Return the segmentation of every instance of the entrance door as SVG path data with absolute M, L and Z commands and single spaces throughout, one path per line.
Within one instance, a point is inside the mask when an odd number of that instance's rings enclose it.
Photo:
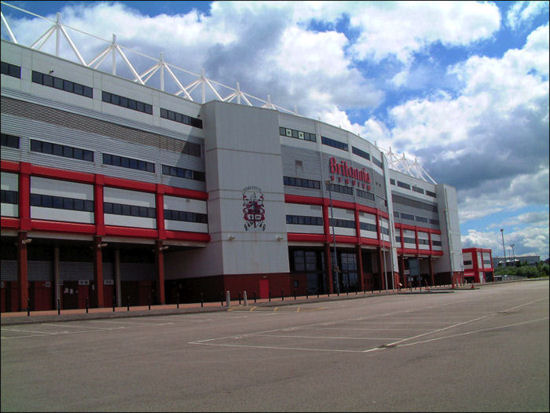
M 260 279 L 259 282 L 259 294 L 260 298 L 268 298 L 269 294 L 269 279 Z

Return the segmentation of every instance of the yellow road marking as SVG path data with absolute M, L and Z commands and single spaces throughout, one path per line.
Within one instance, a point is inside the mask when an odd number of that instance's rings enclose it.
M 276 307 L 272 310 L 274 311 L 278 311 L 279 309 L 279 307 Z
M 299 305 L 296 312 L 300 312 L 300 308 Z
M 249 311 L 251 311 L 251 312 L 256 310 L 256 308 L 258 307 L 255 306 L 251 307 Z

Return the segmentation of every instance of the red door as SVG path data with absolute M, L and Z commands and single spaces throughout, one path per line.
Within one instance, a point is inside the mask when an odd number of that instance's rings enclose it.
M 259 282 L 259 294 L 260 298 L 268 298 L 269 292 L 269 279 L 260 279 Z

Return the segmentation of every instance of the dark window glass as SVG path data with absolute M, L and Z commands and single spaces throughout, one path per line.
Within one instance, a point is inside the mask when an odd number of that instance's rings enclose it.
M 137 105 L 137 101 L 136 101 L 132 99 L 128 99 L 128 108 L 134 110 L 138 110 Z M 143 106 L 142 107 L 143 109 Z
M 93 98 L 93 89 L 91 87 L 85 86 L 84 87 L 84 91 L 83 95 L 86 97 L 91 98 Z
M 102 101 L 110 103 L 111 101 L 111 97 L 110 99 L 111 94 L 107 92 L 103 91 L 102 92 Z
M 106 164 L 112 164 L 112 156 L 109 154 L 103 154 L 103 163 Z
M 297 178 L 285 176 L 284 175 L 283 180 L 284 185 L 291 186 L 295 186 L 307 188 L 320 189 L 320 181 Z
M 104 202 L 103 210 L 104 214 L 112 214 L 113 212 L 113 204 L 108 202 Z
M 12 204 L 18 204 L 18 192 L 16 191 L 5 190 L 1 190 L 1 203 Z M 32 206 L 32 202 L 31 200 L 31 204 Z
M 390 183 L 391 185 L 395 185 L 396 183 L 395 179 L 390 179 Z
M 116 95 L 114 95 L 110 94 L 110 103 L 114 104 L 115 105 L 121 105 L 120 96 Z
M 202 128 L 202 120 L 184 114 L 178 113 L 164 108 L 160 108 L 161 117 L 167 119 L 180 123 L 186 124 L 198 128 Z
M 359 156 L 367 160 L 370 160 L 370 154 L 358 148 L 352 146 L 352 152 L 358 156 Z
M 139 206 L 131 205 L 130 208 L 130 215 L 133 216 L 139 216 Z
M 136 106 L 135 109 L 141 112 L 144 112 L 145 110 L 145 104 L 141 102 L 135 102 Z
M 78 148 L 74 148 L 73 153 L 73 157 L 76 159 L 83 160 L 84 158 L 84 152 L 83 150 Z
M 75 94 L 84 95 L 84 86 L 77 83 L 74 83 L 74 92 Z
M 19 144 L 20 138 L 17 136 L 10 135 L 6 134 L 1 134 L 1 146 L 4 146 L 13 148 L 17 149 L 19 148 Z
M 90 200 L 85 200 L 84 204 L 85 211 L 93 212 L 94 210 L 94 201 Z
M 58 89 L 63 90 L 63 79 L 55 77 L 52 79 L 54 80 L 53 85 L 54 88 Z
M 59 197 L 52 197 L 52 204 L 53 208 L 63 209 L 63 198 Z
M 121 97 L 123 96 L 119 97 L 120 100 L 119 105 L 126 108 L 128 107 L 128 98 L 124 97 Z
M 120 157 L 120 166 L 123 167 L 129 168 L 130 166 L 130 159 L 125 157 Z
M 83 153 L 83 160 L 93 162 L 94 158 L 93 152 L 92 151 L 84 150 Z
M 74 209 L 74 203 L 73 199 L 69 198 L 63 198 L 63 209 L 66 209 L 70 210 Z
M 322 143 L 322 144 L 346 151 L 348 150 L 348 145 L 345 143 L 329 138 L 323 136 L 321 137 Z
M 63 146 L 63 156 L 73 158 L 74 156 L 74 152 L 72 147 L 67 146 Z
M 405 189 L 409 189 L 410 190 L 411 188 L 409 184 L 399 181 L 397 181 L 397 186 Z
M 31 192 L 30 199 L 30 205 L 33 206 L 42 206 L 41 197 L 41 195 L 39 194 L 32 194 Z
M 430 191 L 426 191 L 426 195 L 436 198 L 436 194 L 435 193 Z
M 129 216 L 131 213 L 131 206 L 129 205 L 122 205 L 122 215 L 124 215 Z
M 63 80 L 63 88 L 65 91 L 73 93 L 74 91 L 74 86 L 73 82 L 67 80 Z
M 120 204 L 113 204 L 112 211 L 113 214 L 122 215 L 122 205 Z
M 373 156 L 372 158 L 372 162 L 376 165 L 381 168 L 383 168 L 383 166 L 382 162 Z
M 424 190 L 421 188 L 414 186 L 412 187 L 413 191 L 414 191 L 418 193 L 424 194 Z
M 33 71 L 32 74 L 32 82 L 42 84 L 43 82 L 43 74 L 39 72 Z M 4 73 L 3 70 L 2 73 Z
M 58 144 L 53 144 L 53 154 L 59 156 L 63 156 L 63 146 Z
M 53 197 L 49 195 L 42 195 L 40 196 L 41 198 L 42 206 L 45 207 L 50 208 L 54 207 L 54 197 Z

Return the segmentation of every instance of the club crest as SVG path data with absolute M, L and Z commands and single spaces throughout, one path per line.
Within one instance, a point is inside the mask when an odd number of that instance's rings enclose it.
M 254 186 L 250 186 L 243 189 L 242 193 L 243 199 L 243 211 L 244 227 L 245 231 L 265 231 L 266 226 L 265 217 L 264 196 L 260 188 Z

